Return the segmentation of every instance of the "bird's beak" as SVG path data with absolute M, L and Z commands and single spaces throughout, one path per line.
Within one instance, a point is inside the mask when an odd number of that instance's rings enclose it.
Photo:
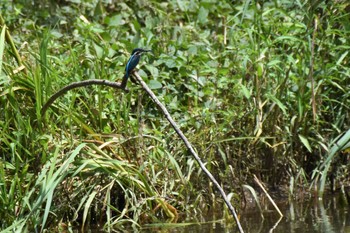
M 154 55 L 152 51 L 153 50 L 142 50 L 144 51 L 140 52 L 140 54 L 148 53 L 152 53 L 150 54 Z
M 145 50 L 145 52 L 148 52 L 152 54 L 153 55 L 155 54 L 151 51 L 153 50 Z

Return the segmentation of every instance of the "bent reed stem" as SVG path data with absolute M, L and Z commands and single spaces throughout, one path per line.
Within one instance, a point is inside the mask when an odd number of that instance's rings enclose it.
M 186 146 L 200 166 L 203 171 L 206 175 L 214 184 L 219 191 L 226 204 L 234 218 L 240 233 L 244 233 L 243 229 L 240 223 L 234 207 L 233 207 L 223 189 L 218 182 L 206 167 L 205 165 L 195 151 L 191 144 L 175 122 L 163 104 L 161 103 L 153 92 L 138 74 L 139 73 L 135 72 L 132 75 L 137 79 L 145 91 L 149 94 L 152 99 L 158 106 L 162 111 L 167 119 L 181 139 L 182 139 Z
M 124 90 L 125 92 L 129 92 L 129 90 L 127 89 L 121 84 L 117 82 L 113 82 L 106 80 L 94 79 L 90 79 L 88 80 L 81 81 L 77 82 L 74 82 L 64 87 L 57 92 L 49 98 L 49 99 L 44 105 L 41 110 L 41 116 L 43 116 L 48 108 L 49 108 L 56 99 L 68 91 L 75 88 L 92 85 L 104 85 L 112 87 L 118 89 Z

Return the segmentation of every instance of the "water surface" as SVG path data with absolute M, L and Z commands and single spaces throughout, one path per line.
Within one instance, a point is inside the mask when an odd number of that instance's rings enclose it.
M 277 204 L 284 216 L 280 218 L 279 214 L 274 210 L 273 206 L 268 205 L 264 207 L 263 213 L 264 219 L 257 207 L 244 210 L 240 216 L 240 221 L 245 232 L 250 233 L 270 232 L 293 233 L 350 233 L 350 220 L 349 207 L 342 203 L 339 197 L 333 196 L 328 196 L 323 199 L 316 199 L 300 202 L 281 202 Z M 180 227 L 166 227 L 166 223 L 163 227 L 157 227 L 140 230 L 146 232 L 183 233 L 187 232 L 200 233 L 215 233 L 238 232 L 237 228 L 232 224 L 224 220 L 212 219 L 209 214 L 204 220 L 208 223 L 196 224 Z M 217 216 L 216 213 L 211 216 Z

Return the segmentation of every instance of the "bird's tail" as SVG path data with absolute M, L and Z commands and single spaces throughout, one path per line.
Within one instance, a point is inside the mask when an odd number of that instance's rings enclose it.
M 125 88 L 128 80 L 129 75 L 127 71 L 123 77 L 121 84 L 121 87 L 124 88 Z

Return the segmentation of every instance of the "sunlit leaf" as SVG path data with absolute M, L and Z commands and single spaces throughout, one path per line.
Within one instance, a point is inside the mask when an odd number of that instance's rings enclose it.
M 159 73 L 158 68 L 152 65 L 146 65 L 147 70 L 150 71 L 151 75 L 153 78 L 157 78 L 159 75 Z
M 205 24 L 208 21 L 207 16 L 208 18 L 209 11 L 203 7 L 202 6 L 199 10 L 198 16 L 198 20 L 201 24 Z
M 165 63 L 168 68 L 175 68 L 177 66 L 175 60 L 171 59 L 168 59 Z
M 268 99 L 272 100 L 273 102 L 277 104 L 277 105 L 282 111 L 284 115 L 287 115 L 287 111 L 286 110 L 287 108 L 279 99 L 275 98 L 277 97 L 269 93 L 266 94 L 266 95 Z
M 251 94 L 250 90 L 248 90 L 248 88 L 244 85 L 240 83 L 239 84 L 241 89 L 240 90 L 244 96 L 248 99 L 250 98 Z
M 299 138 L 303 144 L 311 154 L 312 150 L 311 147 L 307 138 L 300 134 L 298 134 Z
M 118 15 L 115 15 L 111 17 L 107 20 L 108 25 L 111 26 L 116 26 L 123 25 L 124 23 L 123 18 L 121 14 L 116 14 Z
M 92 44 L 94 45 L 94 47 L 96 54 L 98 58 L 102 58 L 103 54 L 103 48 L 96 44 L 96 43 Z
M 151 89 L 158 89 L 162 88 L 162 84 L 156 80 L 150 80 L 150 82 L 148 84 Z

